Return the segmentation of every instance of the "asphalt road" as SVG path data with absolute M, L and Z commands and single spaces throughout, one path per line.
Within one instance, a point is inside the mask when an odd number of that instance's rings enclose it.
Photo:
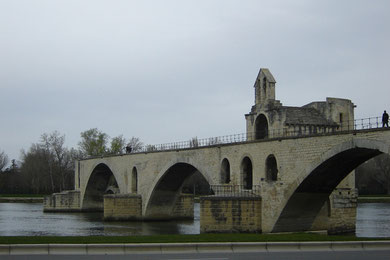
M 177 254 L 139 254 L 117 255 L 6 255 L 1 255 L 0 260 L 46 260 L 50 259 L 63 260 L 75 259 L 86 260 L 104 260 L 108 259 L 113 260 L 122 260 L 126 259 L 149 260 L 157 259 L 168 260 L 244 260 L 248 259 L 265 260 L 273 259 L 302 260 L 313 260 L 311 259 L 320 260 L 336 259 L 345 260 L 361 260 L 365 259 L 386 260 L 390 260 L 390 250 L 372 250 L 368 251 L 359 250 L 355 251 L 315 251 L 307 252 L 303 251 L 297 252 L 258 252 L 236 253 L 199 253 Z

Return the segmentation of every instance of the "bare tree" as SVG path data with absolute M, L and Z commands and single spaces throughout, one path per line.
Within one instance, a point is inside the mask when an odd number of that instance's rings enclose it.
M 136 137 L 132 137 L 129 141 L 127 145 L 129 147 L 130 147 L 132 152 L 137 152 L 142 150 L 144 144 L 140 141 L 140 139 Z
M 0 152 L 0 172 L 2 172 L 4 168 L 8 165 L 9 162 L 8 157 L 5 153 L 6 152 Z
M 64 190 L 66 186 L 67 181 L 66 180 L 68 174 L 72 171 L 73 165 L 73 160 L 71 155 L 68 149 L 64 147 L 65 139 L 65 135 L 61 135 L 59 132 L 55 131 L 50 134 L 46 134 L 46 133 L 41 136 L 41 143 L 45 149 L 47 158 L 47 162 L 49 166 L 49 170 L 51 179 L 58 178 L 59 175 L 60 183 L 59 181 L 60 186 L 60 190 Z M 54 188 L 54 182 L 53 185 Z
M 30 190 L 26 192 L 41 193 L 47 194 L 72 188 L 73 184 L 73 180 L 74 158 L 72 153 L 64 146 L 65 140 L 65 136 L 56 131 L 52 133 L 42 135 L 39 143 L 33 144 L 27 152 L 22 151 L 23 155 L 20 171 L 20 178 L 23 178 L 23 182 L 25 185 Z

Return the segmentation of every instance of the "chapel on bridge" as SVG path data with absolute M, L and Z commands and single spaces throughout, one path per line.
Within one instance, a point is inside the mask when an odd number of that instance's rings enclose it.
M 245 115 L 247 126 L 247 130 L 248 138 L 252 140 L 277 137 L 308 135 L 312 134 L 323 133 L 353 129 L 354 111 L 354 104 L 349 99 L 331 98 L 326 98 L 326 101 L 313 102 L 300 107 L 283 106 L 281 102 L 275 99 L 275 89 L 276 81 L 268 68 L 261 68 L 256 79 L 254 84 L 255 92 L 255 103 L 252 107 L 250 112 Z

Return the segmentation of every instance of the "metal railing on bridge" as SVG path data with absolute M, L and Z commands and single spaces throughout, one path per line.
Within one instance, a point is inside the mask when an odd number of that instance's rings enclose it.
M 260 195 L 260 185 L 250 185 L 252 186 L 248 187 L 245 185 L 226 185 L 221 184 L 223 185 L 210 185 L 210 188 L 214 196 L 227 197 L 259 197 Z
M 291 125 L 287 128 L 279 130 L 274 130 L 270 131 L 268 130 L 260 137 L 255 133 L 245 133 L 221 136 L 217 137 L 204 138 L 200 139 L 196 137 L 186 141 L 168 143 L 153 145 L 145 145 L 136 149 L 132 149 L 130 153 L 144 153 L 161 151 L 178 150 L 203 147 L 215 146 L 227 144 L 242 143 L 260 140 L 278 139 L 296 137 L 314 136 L 321 135 L 336 134 L 342 132 L 365 130 L 371 129 L 382 128 L 382 121 L 381 117 L 369 117 L 371 118 L 366 118 L 347 121 L 337 124 L 325 126 L 315 126 Z M 119 154 L 107 154 L 103 156 L 114 156 Z
M 176 150 L 220 145 L 223 144 L 242 143 L 261 139 L 265 140 L 270 139 L 311 136 L 329 134 L 335 134 L 341 132 L 361 130 L 380 128 L 382 128 L 382 124 L 381 117 L 369 117 L 371 118 L 366 118 L 349 121 L 345 121 L 339 124 L 336 124 L 332 126 L 311 126 L 295 125 L 291 126 L 287 129 L 268 131 L 260 138 L 256 137 L 256 133 L 245 133 L 221 136 L 217 137 L 205 138 L 200 139 L 196 137 L 186 141 L 144 146 L 139 149 L 131 152 L 147 152 L 171 150 Z

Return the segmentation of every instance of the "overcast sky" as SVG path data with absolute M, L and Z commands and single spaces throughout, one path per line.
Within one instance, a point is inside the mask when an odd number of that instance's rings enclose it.
M 276 80 L 276 98 L 286 105 L 299 106 L 331 97 L 350 98 L 356 105 L 355 118 L 381 116 L 384 109 L 390 110 L 390 0 L 317 1 L 307 0 L 282 1 L 238 0 L 166 0 L 162 1 L 76 0 L 0 0 L 0 120 L 0 149 L 11 158 L 20 159 L 20 151 L 39 141 L 41 134 L 56 130 L 65 135 L 67 147 L 77 147 L 81 132 L 95 127 L 113 137 L 122 134 L 127 138 L 138 136 L 144 143 L 155 144 L 187 140 L 193 137 L 204 138 L 245 132 L 245 117 L 254 102 L 254 82 L 260 67 L 269 68 Z

